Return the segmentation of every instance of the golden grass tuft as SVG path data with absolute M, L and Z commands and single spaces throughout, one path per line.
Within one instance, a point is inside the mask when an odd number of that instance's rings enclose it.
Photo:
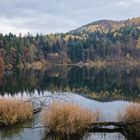
M 123 116 L 122 120 L 126 122 L 133 121 L 140 121 L 140 105 L 138 104 L 133 104 L 127 107 Z
M 88 128 L 91 123 L 96 121 L 99 117 L 99 113 L 98 112 L 94 113 L 90 112 L 89 110 L 85 109 L 82 108 L 77 105 L 70 103 L 65 103 L 53 102 L 48 108 L 44 108 L 42 112 L 42 120 L 44 125 L 48 126 L 48 131 L 51 132 L 58 133 L 66 135 L 79 134 L 84 133 Z
M 30 102 L 24 102 L 23 100 L 9 99 L 5 99 L 1 98 L 0 101 L 0 126 L 6 126 L 13 125 L 17 123 L 21 123 L 32 118 L 33 113 L 32 108 L 32 103 Z
M 132 122 L 138 122 L 127 126 L 126 129 L 126 130 L 128 133 L 137 137 L 140 137 L 140 104 L 131 104 L 131 105 L 127 107 L 124 113 L 124 115 L 120 116 L 120 120 L 127 123 L 128 121 L 128 123 L 130 122 L 134 123 Z

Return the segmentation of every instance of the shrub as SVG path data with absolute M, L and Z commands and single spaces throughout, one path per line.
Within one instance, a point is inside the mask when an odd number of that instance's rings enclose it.
M 96 121 L 99 116 L 99 112 L 93 113 L 86 109 L 81 108 L 77 105 L 70 103 L 63 103 L 53 102 L 48 108 L 44 108 L 42 112 L 42 116 L 43 124 L 47 126 L 48 126 L 48 130 L 49 132 L 53 132 L 59 134 L 69 135 L 76 134 L 80 134 L 86 131 L 91 123 Z
M 126 126 L 125 128 L 127 133 L 136 137 L 140 137 L 140 105 L 138 104 L 133 104 L 129 106 L 128 106 L 125 111 L 124 113 L 125 114 L 121 116 L 120 119 L 122 121 L 127 123 L 132 122 L 132 124 Z M 137 122 L 135 123 L 133 125 L 133 122 Z
M 32 109 L 32 103 L 28 102 L 24 102 L 23 100 L 7 99 L 0 99 L 0 126 L 6 126 L 13 125 L 17 123 L 21 123 L 25 121 L 26 120 L 31 119 L 33 114 Z

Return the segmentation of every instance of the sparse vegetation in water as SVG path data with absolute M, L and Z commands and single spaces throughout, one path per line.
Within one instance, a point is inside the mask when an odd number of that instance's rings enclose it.
M 0 126 L 10 126 L 18 123 L 22 123 L 27 120 L 30 120 L 31 119 L 33 114 L 33 110 L 32 103 L 30 102 L 24 102 L 23 100 L 9 99 L 5 99 L 1 98 L 0 101 Z
M 123 115 L 122 116 L 121 115 L 119 119 L 123 122 L 127 123 L 132 122 L 132 124 L 126 126 L 125 129 L 127 130 L 125 130 L 129 135 L 137 137 L 140 137 L 140 104 L 133 104 L 129 106 L 128 106 L 125 111 Z
M 42 117 L 43 123 L 44 125 L 48 126 L 48 132 L 50 133 L 54 132 L 53 133 L 65 135 L 81 134 L 85 132 L 88 128 L 91 123 L 97 121 L 99 117 L 99 112 L 94 112 L 94 113 L 86 109 L 84 109 L 80 107 L 77 105 L 70 103 L 65 103 L 53 102 L 48 108 L 44 108 L 42 112 Z

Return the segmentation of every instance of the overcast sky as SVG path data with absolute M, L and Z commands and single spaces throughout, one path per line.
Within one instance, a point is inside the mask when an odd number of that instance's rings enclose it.
M 66 32 L 73 29 L 77 28 L 83 25 L 97 20 L 104 19 L 121 20 L 140 16 L 140 0 L 0 0 L 0 32 L 5 34 L 11 32 L 17 34 L 20 32 L 24 34 L 28 32 L 32 33 L 33 34 L 40 33 L 47 34 L 53 32 L 51 33 L 62 32 Z

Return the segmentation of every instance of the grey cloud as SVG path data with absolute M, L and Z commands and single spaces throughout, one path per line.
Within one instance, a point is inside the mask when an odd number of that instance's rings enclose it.
M 29 31 L 34 34 L 38 32 L 44 34 L 52 32 L 65 32 L 73 29 L 93 21 L 101 19 L 112 19 L 116 20 L 125 19 L 133 17 L 139 16 L 140 2 L 140 0 L 116 0 L 118 1 L 110 0 L 79 0 L 81 1 L 75 0 L 21 0 L 23 1 L 17 0 L 0 0 L 0 21 L 1 19 L 0 26 L 0 32 L 6 33 L 11 31 L 16 33 L 19 32 L 24 32 Z

